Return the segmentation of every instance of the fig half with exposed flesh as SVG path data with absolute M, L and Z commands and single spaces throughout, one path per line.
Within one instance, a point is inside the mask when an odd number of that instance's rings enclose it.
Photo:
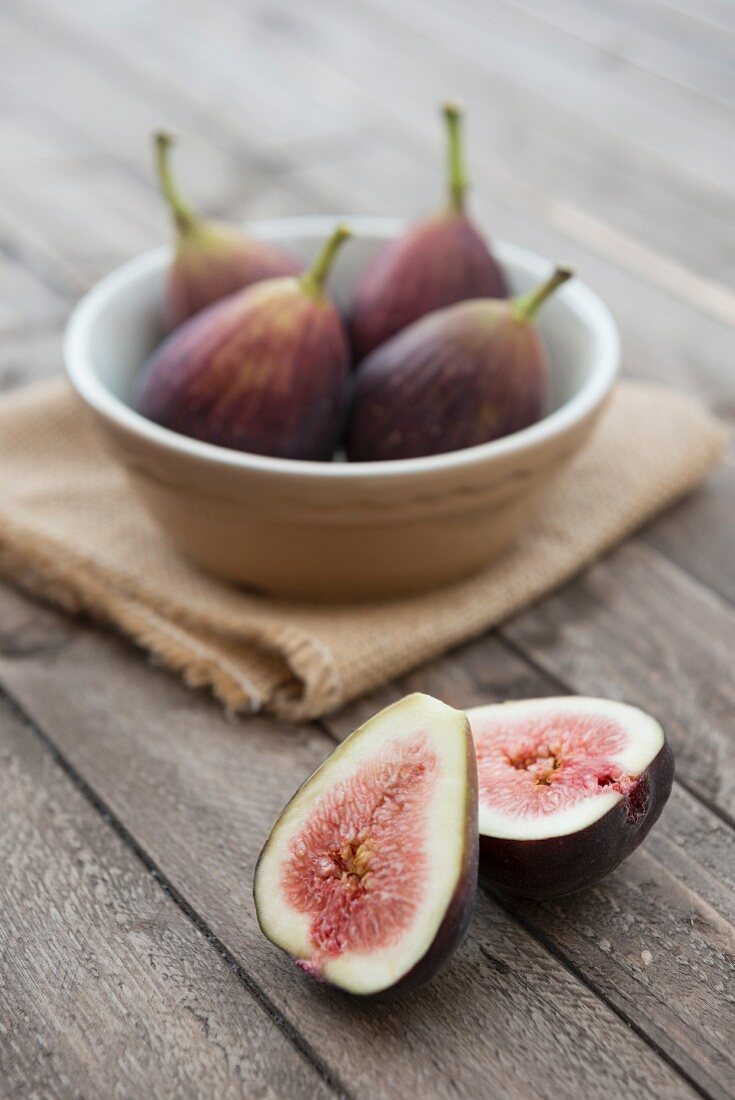
M 308 974 L 356 995 L 385 995 L 414 988 L 432 977 L 463 939 L 472 911 L 476 891 L 478 848 L 477 825 L 477 773 L 471 734 L 466 715 L 428 696 L 415 693 L 384 709 L 350 735 L 306 781 L 280 815 L 263 849 L 255 872 L 254 895 L 259 924 L 266 937 L 289 954 Z
M 478 769 L 481 870 L 484 881 L 502 891 L 542 899 L 573 893 L 593 884 L 617 867 L 640 843 L 657 820 L 670 794 L 674 772 L 673 755 L 660 725 L 654 718 L 633 706 L 596 698 L 560 697 L 482 706 L 467 711 L 475 742 Z

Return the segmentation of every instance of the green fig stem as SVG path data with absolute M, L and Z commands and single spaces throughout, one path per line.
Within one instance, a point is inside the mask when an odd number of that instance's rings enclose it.
M 164 132 L 157 132 L 155 136 L 157 173 L 161 190 L 171 210 L 177 229 L 183 233 L 189 233 L 198 227 L 199 220 L 193 209 L 182 199 L 174 182 L 170 167 L 169 154 L 174 141 L 170 135 Z
M 449 206 L 452 213 L 463 215 L 465 207 L 465 197 L 468 185 L 468 181 L 464 173 L 462 150 L 462 111 L 458 104 L 451 102 L 446 102 L 442 108 L 447 127 L 448 141 L 448 162 Z
M 315 297 L 321 297 L 324 292 L 325 284 L 336 254 L 343 242 L 352 236 L 351 230 L 343 225 L 338 225 L 323 245 L 311 267 L 300 277 L 300 283 L 305 292 Z
M 533 320 L 539 308 L 558 287 L 568 280 L 573 277 L 574 272 L 569 267 L 558 266 L 549 278 L 527 294 L 516 298 L 513 303 L 513 313 L 516 319 L 523 322 L 529 322 Z

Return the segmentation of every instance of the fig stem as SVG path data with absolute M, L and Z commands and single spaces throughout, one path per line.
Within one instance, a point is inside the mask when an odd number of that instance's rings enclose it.
M 325 283 L 337 252 L 344 241 L 353 236 L 351 231 L 346 225 L 338 225 L 323 245 L 312 265 L 300 278 L 301 286 L 305 291 L 313 296 L 318 297 L 323 295 Z
M 170 150 L 174 143 L 174 139 L 167 133 L 158 131 L 155 135 L 157 173 L 160 187 L 163 195 L 171 210 L 176 226 L 181 233 L 191 232 L 198 224 L 198 218 L 194 211 L 182 198 L 174 182 L 170 167 Z
M 448 143 L 448 160 L 449 206 L 451 211 L 456 214 L 463 214 L 465 207 L 465 198 L 468 182 L 464 172 L 462 149 L 462 110 L 458 104 L 450 101 L 445 103 L 442 108 L 447 127 Z
M 557 288 L 572 277 L 574 273 L 569 267 L 559 265 L 548 279 L 525 295 L 516 298 L 513 303 L 513 314 L 518 321 L 529 322 L 533 320 L 539 308 Z

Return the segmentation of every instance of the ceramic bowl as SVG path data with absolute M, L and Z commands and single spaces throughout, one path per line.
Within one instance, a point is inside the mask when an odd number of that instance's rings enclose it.
M 160 248 L 122 266 L 97 284 L 78 305 L 70 319 L 65 342 L 66 366 L 73 385 L 91 411 L 114 456 L 124 466 L 141 501 L 183 554 L 209 573 L 260 591 L 303 599 L 350 599 L 382 597 L 424 589 L 460 578 L 484 566 L 518 534 L 552 480 L 585 441 L 614 383 L 620 359 L 616 326 L 600 298 L 578 278 L 565 285 L 544 307 L 538 323 L 550 360 L 551 402 L 549 415 L 535 425 L 497 441 L 438 456 L 367 464 L 303 462 L 242 453 L 189 439 L 142 418 L 131 406 L 134 378 L 162 335 L 162 295 L 170 249 Z M 372 253 L 401 230 L 401 222 L 380 217 L 290 217 L 248 225 L 251 234 L 278 241 L 308 260 L 339 219 L 350 224 L 356 236 L 340 252 L 330 286 L 340 306 L 348 303 L 354 282 Z M 494 249 L 517 293 L 547 277 L 552 262 L 514 245 L 495 242 Z

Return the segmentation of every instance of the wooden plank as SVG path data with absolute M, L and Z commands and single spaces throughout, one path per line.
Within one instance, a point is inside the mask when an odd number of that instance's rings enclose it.
M 611 90 L 598 72 L 583 79 L 578 64 L 555 60 L 549 50 L 530 52 L 503 38 L 499 9 L 478 8 L 473 20 L 462 19 L 449 8 L 409 0 L 398 9 L 386 0 L 361 0 L 347 9 L 332 0 L 316 0 L 305 15 L 275 23 L 281 47 L 298 56 L 307 54 L 359 86 L 372 102 L 394 116 L 403 115 L 419 133 L 431 104 L 446 96 L 448 88 L 474 106 L 473 131 L 492 144 L 492 157 L 522 185 L 532 183 L 547 193 L 559 192 L 582 206 L 602 194 L 620 219 L 646 190 L 645 179 L 657 184 L 663 205 L 673 192 L 687 202 L 692 220 L 719 209 L 724 220 L 733 189 L 727 166 L 732 156 L 732 130 L 726 121 L 713 133 L 715 114 L 689 116 L 686 102 L 660 107 L 650 92 L 624 84 Z M 259 21 L 254 26 L 269 33 L 275 21 Z M 622 178 L 628 181 L 625 195 L 614 196 Z M 394 49 L 387 55 L 381 47 L 388 34 Z M 640 222 L 643 240 L 656 228 Z M 380 61 L 381 82 L 371 77 Z M 615 79 L 615 69 L 610 69 L 606 80 Z
M 369 8 L 395 37 L 395 45 L 409 54 L 422 52 L 429 60 L 432 39 L 441 43 L 448 71 L 460 60 L 485 75 L 486 79 L 526 93 L 534 99 L 543 114 L 547 103 L 561 122 L 565 113 L 581 126 L 613 140 L 616 147 L 632 146 L 659 154 L 674 172 L 711 184 L 715 179 L 725 192 L 731 191 L 720 152 L 732 142 L 728 110 L 717 110 L 719 103 L 732 106 L 732 88 L 725 65 L 710 56 L 710 72 L 699 77 L 709 83 L 710 97 L 684 96 L 680 88 L 630 64 L 604 65 L 602 51 L 589 48 L 580 35 L 560 34 L 548 17 L 547 7 L 521 10 L 523 0 L 500 0 L 490 8 L 473 0 L 460 0 L 449 9 L 428 0 L 408 0 L 398 13 L 384 0 L 356 0 L 360 16 L 344 21 L 363 34 L 370 34 L 366 13 Z M 692 137 L 691 159 L 687 159 L 684 141 Z M 678 117 L 683 130 L 677 134 L 673 124 Z M 335 0 L 319 0 L 333 10 Z M 404 29 L 415 37 L 412 46 Z
M 735 605 L 735 570 L 732 565 L 735 554 L 735 458 L 731 455 L 698 491 L 667 512 L 643 532 L 643 540 L 731 604 Z M 735 405 L 732 405 L 732 418 L 735 419 Z
M 112 155 L 135 155 L 135 131 L 145 133 L 162 122 L 169 126 L 196 120 L 201 128 L 225 140 L 246 140 L 264 160 L 277 159 L 279 147 L 291 140 L 316 143 L 345 129 L 336 105 L 313 101 L 308 89 L 274 79 L 266 62 L 239 35 L 219 43 L 217 53 L 200 54 L 196 41 L 207 43 L 206 26 L 216 21 L 216 11 L 204 11 L 198 2 L 196 11 L 200 32 L 189 44 L 177 41 L 176 18 L 170 27 L 155 7 L 131 9 L 130 5 L 90 4 L 86 11 L 53 2 L 34 4 L 9 0 L 2 10 L 15 48 L 12 60 L 14 73 L 31 83 L 41 65 L 51 65 L 63 92 L 64 114 L 68 115 L 72 102 L 98 131 L 100 141 L 109 141 Z M 95 103 L 83 95 L 86 81 L 105 90 Z M 124 45 L 100 58 L 99 43 Z M 105 135 L 105 124 L 118 130 L 118 140 Z M 52 107 L 49 97 L 42 94 L 32 98 Z M 124 125 L 125 149 L 120 148 L 120 130 Z M 249 61 L 243 64 L 243 48 Z
M 686 95 L 695 109 L 698 99 L 704 126 L 717 106 L 732 107 L 735 103 L 735 92 L 731 72 L 733 44 L 718 31 L 702 22 L 696 23 L 662 6 L 654 7 L 636 0 L 607 0 L 603 3 L 586 0 L 548 0 L 541 6 L 529 0 L 501 0 L 495 7 L 512 8 L 519 17 L 514 30 L 521 43 L 537 52 L 545 41 L 558 60 L 566 58 L 572 63 L 582 57 L 585 70 L 597 79 L 627 86 L 631 91 L 640 85 L 631 79 L 630 68 L 637 69 L 657 79 L 646 86 L 649 94 L 660 103 L 676 104 L 678 96 Z M 465 0 L 456 10 L 467 18 L 477 9 L 474 0 Z M 569 45 L 568 38 L 578 47 L 579 54 L 568 53 Z
M 62 362 L 60 325 L 50 332 L 13 333 L 2 336 L 0 340 L 0 393 L 20 385 L 56 374 L 60 369 Z
M 735 832 L 677 784 L 662 818 L 641 849 L 601 884 L 576 896 L 542 904 L 516 899 L 505 900 L 506 907 L 627 1018 L 645 1030 L 647 1036 L 709 1094 L 727 1097 L 735 1072 L 735 1008 L 729 997 L 729 976 L 735 959 Z M 326 720 L 326 725 L 339 739 L 376 709 L 410 690 L 425 690 L 460 708 L 491 701 L 558 694 L 560 684 L 529 665 L 495 635 L 490 635 L 432 663 Z
M 528 95 L 509 85 L 489 96 L 486 79 L 468 85 L 470 103 L 482 104 L 482 112 L 474 112 L 474 127 L 488 147 L 487 160 L 499 174 L 506 197 L 517 204 L 536 183 L 537 202 L 549 202 L 555 193 L 567 220 L 582 240 L 591 236 L 594 223 L 603 247 L 628 251 L 644 264 L 640 241 L 649 241 L 655 258 L 668 252 L 697 269 L 706 287 L 718 273 L 725 285 L 731 272 L 731 250 L 727 248 L 729 198 L 717 215 L 714 195 L 694 189 L 637 148 L 612 153 L 616 138 L 563 115 L 547 119 L 545 102 L 526 102 Z M 355 126 L 377 115 L 395 118 L 400 103 L 403 126 L 413 144 L 421 132 L 435 138 L 437 125 L 426 104 L 446 93 L 446 86 L 433 92 L 420 86 L 426 70 L 422 53 L 415 58 L 416 78 L 408 89 L 374 89 L 373 69 L 363 61 L 342 67 L 336 77 L 321 65 L 315 78 L 313 58 L 302 53 L 320 40 L 306 23 L 289 20 L 265 19 L 256 12 L 247 26 L 248 44 L 257 67 L 262 49 L 272 53 L 271 69 L 279 87 L 296 79 L 327 106 L 339 100 Z M 177 57 L 195 51 L 190 68 L 205 71 L 243 35 L 241 8 L 228 26 L 216 7 L 202 25 L 195 6 L 190 15 L 177 4 L 176 16 L 158 25 L 158 37 L 170 38 Z M 84 48 L 89 39 L 105 52 L 114 67 L 123 66 L 133 79 L 147 78 L 140 68 L 146 49 L 126 48 L 124 36 L 103 20 L 86 18 L 81 10 L 70 47 Z M 302 141 L 297 145 L 300 160 L 319 161 L 321 148 Z M 534 143 L 518 143 L 514 127 L 533 123 Z M 368 43 L 377 37 L 381 50 L 384 12 L 369 25 Z M 574 197 L 588 218 L 572 218 L 567 208 Z M 607 240 L 602 232 L 607 219 L 623 238 Z M 664 258 L 652 263 L 648 262 L 661 278 L 667 278 Z M 53 16 L 55 0 L 33 0 Z M 464 88 L 470 79 L 466 63 L 457 68 Z M 445 56 L 433 68 L 444 72 L 453 61 Z M 403 75 L 410 53 L 401 50 L 402 63 L 396 79 Z M 697 232 L 679 233 L 681 223 L 697 224 Z M 714 303 L 718 295 L 705 291 L 702 301 Z M 380 85 L 389 85 L 390 74 L 385 72 Z M 164 69 L 173 54 L 157 64 Z M 355 18 L 350 8 L 348 31 Z M 157 39 L 156 35 L 147 35 L 146 44 Z M 418 36 L 406 32 L 410 44 Z M 255 148 L 259 140 L 245 139 Z M 689 163 L 697 161 L 689 149 Z M 267 125 L 267 113 L 258 117 Z M 411 111 L 405 109 L 410 95 Z
M 22 330 L 30 331 L 40 326 L 46 326 L 52 321 L 60 321 L 68 305 L 63 296 L 27 268 L 17 257 L 14 249 L 6 247 L 0 235 L 0 336 Z
M 655 13 L 668 10 L 685 16 L 689 25 L 696 25 L 700 23 L 727 36 L 735 36 L 735 14 L 730 0 L 645 0 L 646 4 L 652 8 Z
M 227 964 L 69 780 L 48 751 L 7 706 L 0 701 L 0 803 L 4 812 L 0 835 L 0 906 L 3 916 L 0 926 L 0 1074 L 3 1095 L 19 1097 L 121 1096 L 326 1097 L 335 1093 L 277 1028 Z
M 169 880 L 182 893 L 288 1020 L 292 1020 L 317 1055 L 359 1096 L 385 1095 L 555 1097 L 562 1078 L 571 1093 L 588 1097 L 693 1096 L 693 1090 L 583 984 L 485 894 L 480 896 L 470 936 L 451 967 L 423 992 L 377 1010 L 313 986 L 263 940 L 256 927 L 249 893 L 253 864 L 267 829 L 289 794 L 331 746 L 327 736 L 311 727 L 289 728 L 256 719 L 228 724 L 213 706 L 155 670 L 144 670 L 126 647 L 84 630 L 42 652 L 39 628 L 35 639 L 39 652 L 0 661 L 1 680 L 123 822 Z M 31 605 L 8 593 L 2 608 L 23 603 L 29 616 Z
M 150 136 L 152 129 L 162 123 L 161 108 L 153 98 L 149 108 L 116 93 L 98 73 L 89 73 L 75 61 L 54 55 L 49 62 L 49 76 L 57 88 L 58 100 L 48 99 L 36 77 L 46 58 L 38 42 L 21 34 L 19 52 L 27 63 L 0 72 L 0 83 L 15 109 L 0 121 L 0 138 L 18 153 L 0 163 L 0 234 L 4 234 L 31 261 L 76 295 L 113 266 L 171 237 L 170 221 L 155 184 Z M 200 135 L 185 112 L 176 115 L 185 136 L 177 153 L 177 170 L 190 201 L 216 217 L 231 209 L 231 217 L 252 218 L 302 210 L 304 202 L 259 168 L 259 151 L 214 139 L 208 126 L 202 125 Z M 100 115 L 109 112 L 109 123 L 102 127 Z

